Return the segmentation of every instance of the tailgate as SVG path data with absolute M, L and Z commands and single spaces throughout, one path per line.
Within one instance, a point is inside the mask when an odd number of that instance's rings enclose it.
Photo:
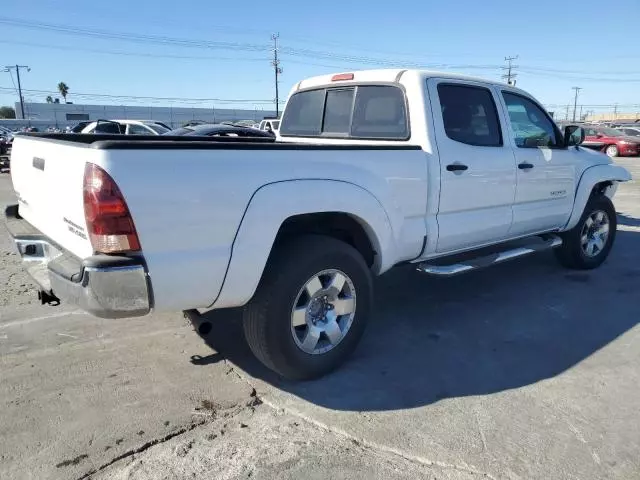
M 83 181 L 85 164 L 90 158 L 98 155 L 99 151 L 91 149 L 83 144 L 75 144 L 58 140 L 23 136 L 15 136 L 11 159 L 11 175 L 14 189 L 18 198 L 20 216 L 26 220 L 55 243 L 79 257 L 84 258 L 93 254 L 84 216 L 83 195 Z

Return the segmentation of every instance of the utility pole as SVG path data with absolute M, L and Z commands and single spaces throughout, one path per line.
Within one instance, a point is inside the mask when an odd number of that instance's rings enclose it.
M 519 59 L 517 54 L 515 57 L 505 57 L 505 61 L 509 64 L 501 69 L 507 71 L 507 73 L 502 75 L 502 79 L 506 79 L 508 85 L 515 86 L 516 81 L 515 80 L 517 74 L 512 71 L 519 66 L 512 64 L 513 60 Z
M 9 72 L 11 75 L 11 71 L 14 70 L 16 71 L 19 98 L 20 102 L 21 111 L 22 119 L 26 118 L 25 117 L 24 104 L 24 100 L 22 95 L 20 75 L 20 69 L 23 68 L 30 72 L 30 67 L 23 65 L 15 65 L 13 66 L 5 66 L 5 72 Z
M 580 87 L 572 87 L 573 90 L 575 90 L 574 104 L 573 115 L 573 120 L 571 121 L 575 122 L 576 120 L 576 115 L 578 94 L 579 92 L 582 88 Z
M 276 117 L 280 116 L 279 115 L 279 76 L 283 71 L 280 66 L 280 61 L 278 57 L 278 45 L 279 33 L 271 34 L 271 38 L 274 43 L 274 47 L 273 50 L 274 54 L 272 64 L 274 68 L 275 80 L 275 97 Z
M 617 102 L 614 106 L 614 118 L 612 119 L 617 120 L 617 112 L 618 106 Z
M 568 120 L 569 116 L 569 111 L 570 105 L 567 105 L 566 107 L 565 120 Z
M 579 120 L 582 121 L 583 119 L 583 105 L 581 105 L 579 117 Z

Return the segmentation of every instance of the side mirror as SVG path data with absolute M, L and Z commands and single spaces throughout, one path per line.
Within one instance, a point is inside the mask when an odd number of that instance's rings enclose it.
M 569 126 L 565 127 L 564 134 L 564 142 L 566 147 L 575 146 L 579 145 L 584 141 L 585 137 L 585 131 L 581 127 L 574 125 Z

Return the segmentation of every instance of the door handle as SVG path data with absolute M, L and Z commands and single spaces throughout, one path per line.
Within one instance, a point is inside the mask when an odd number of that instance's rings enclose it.
M 447 171 L 453 172 L 458 171 L 463 171 L 468 169 L 468 167 L 467 165 L 459 164 L 455 163 L 457 164 L 451 164 L 446 166 Z
M 530 163 L 520 163 L 518 166 L 519 169 L 523 170 L 530 169 L 534 168 L 534 165 Z

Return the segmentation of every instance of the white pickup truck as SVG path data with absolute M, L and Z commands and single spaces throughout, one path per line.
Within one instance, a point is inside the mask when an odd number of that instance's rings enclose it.
M 27 267 L 38 284 L 43 302 L 68 301 L 97 316 L 110 318 L 145 315 L 152 311 L 185 311 L 197 324 L 203 311 L 244 306 L 244 328 L 250 348 L 263 363 L 285 377 L 299 379 L 319 376 L 338 366 L 355 348 L 373 308 L 373 277 L 408 261 L 425 274 L 452 275 L 553 247 L 562 265 L 585 270 L 599 266 L 609 254 L 616 234 L 616 213 L 611 200 L 619 183 L 630 180 L 630 173 L 602 154 L 577 146 L 585 136 L 577 126 L 561 132 L 538 102 L 526 92 L 501 83 L 462 76 L 415 70 L 376 70 L 315 77 L 297 83 L 290 93 L 276 142 L 236 139 L 38 134 L 17 136 L 13 149 L 12 178 L 19 204 L 6 208 L 7 224 Z

